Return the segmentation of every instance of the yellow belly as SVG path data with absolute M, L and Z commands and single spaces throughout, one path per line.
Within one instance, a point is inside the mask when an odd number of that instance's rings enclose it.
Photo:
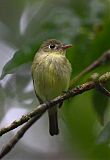
M 43 101 L 52 99 L 53 98 L 59 95 L 64 91 L 68 89 L 70 79 L 71 71 L 71 66 L 69 62 L 66 58 L 65 56 L 59 55 L 55 55 L 51 54 L 53 55 L 41 55 L 41 56 L 37 58 L 37 61 L 35 60 L 34 68 L 32 72 L 33 72 L 34 87 L 35 87 L 36 92 Z

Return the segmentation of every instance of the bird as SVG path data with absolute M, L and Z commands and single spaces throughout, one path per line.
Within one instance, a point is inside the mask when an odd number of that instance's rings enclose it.
M 58 40 L 54 39 L 48 39 L 48 40 L 43 42 L 35 55 L 34 59 L 32 63 L 32 76 L 34 88 L 35 92 L 37 97 L 41 104 L 42 103 L 47 102 L 58 96 L 63 93 L 63 92 L 68 90 L 71 76 L 72 69 L 71 64 L 67 58 L 66 57 L 66 50 L 73 46 L 70 44 L 65 44 Z M 49 123 L 49 131 L 51 136 L 57 135 L 59 134 L 58 119 L 58 114 L 57 112 L 59 107 L 57 105 L 48 109 Z

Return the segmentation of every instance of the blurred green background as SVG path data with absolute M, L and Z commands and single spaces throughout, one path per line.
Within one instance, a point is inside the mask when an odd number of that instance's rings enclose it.
M 33 58 L 41 43 L 45 40 L 51 38 L 55 38 L 65 43 L 71 43 L 75 46 L 68 50 L 67 57 L 71 63 L 73 68 L 72 77 L 73 79 L 77 75 L 97 58 L 110 48 L 110 0 L 55 0 L 57 1 L 49 0 L 0 0 L 0 72 L 1 76 L 0 87 L 0 114 L 1 126 L 3 127 L 5 123 L 8 124 L 13 120 L 17 118 L 24 113 L 33 109 L 38 103 L 33 90 L 31 74 L 31 65 Z M 33 126 L 24 136 L 20 143 L 16 145 L 12 152 L 3 159 L 9 160 L 26 159 L 42 159 L 55 159 L 96 160 L 110 160 L 110 117 L 110 102 L 108 98 L 98 92 L 98 91 L 93 90 L 69 99 L 65 103 L 59 112 L 60 135 L 55 137 L 50 137 L 48 134 L 48 121 L 46 115 L 39 120 L 36 125 Z M 100 74 L 106 73 L 110 67 L 109 63 L 107 63 L 84 76 L 77 84 L 80 84 L 86 81 L 92 73 L 97 72 Z M 13 132 L 0 138 L 0 146 L 8 141 L 13 136 Z M 100 123 L 102 119 L 104 122 L 104 127 Z M 110 90 L 109 82 L 107 86 Z

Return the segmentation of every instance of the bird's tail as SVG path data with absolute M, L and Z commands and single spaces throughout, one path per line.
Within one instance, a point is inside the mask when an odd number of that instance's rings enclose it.
M 58 123 L 58 119 L 57 115 L 58 117 L 57 112 L 57 106 L 55 106 L 53 107 L 48 110 L 49 120 L 49 131 L 51 136 L 58 135 L 59 134 Z

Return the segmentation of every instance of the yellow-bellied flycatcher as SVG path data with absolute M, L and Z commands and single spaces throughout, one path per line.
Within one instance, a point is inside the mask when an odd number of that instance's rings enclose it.
M 59 41 L 55 39 L 50 39 L 48 40 L 42 44 L 40 48 L 36 54 L 32 65 L 32 74 L 34 86 L 36 94 L 42 102 L 48 101 L 56 97 L 62 93 L 63 91 L 67 91 L 67 90 L 69 86 L 70 78 L 72 69 L 70 63 L 66 57 L 66 49 L 72 46 L 73 45 L 66 45 Z M 56 135 L 59 133 L 57 117 L 57 112 L 58 106 L 51 107 L 53 108 L 48 109 L 49 121 L 49 130 L 51 136 Z

